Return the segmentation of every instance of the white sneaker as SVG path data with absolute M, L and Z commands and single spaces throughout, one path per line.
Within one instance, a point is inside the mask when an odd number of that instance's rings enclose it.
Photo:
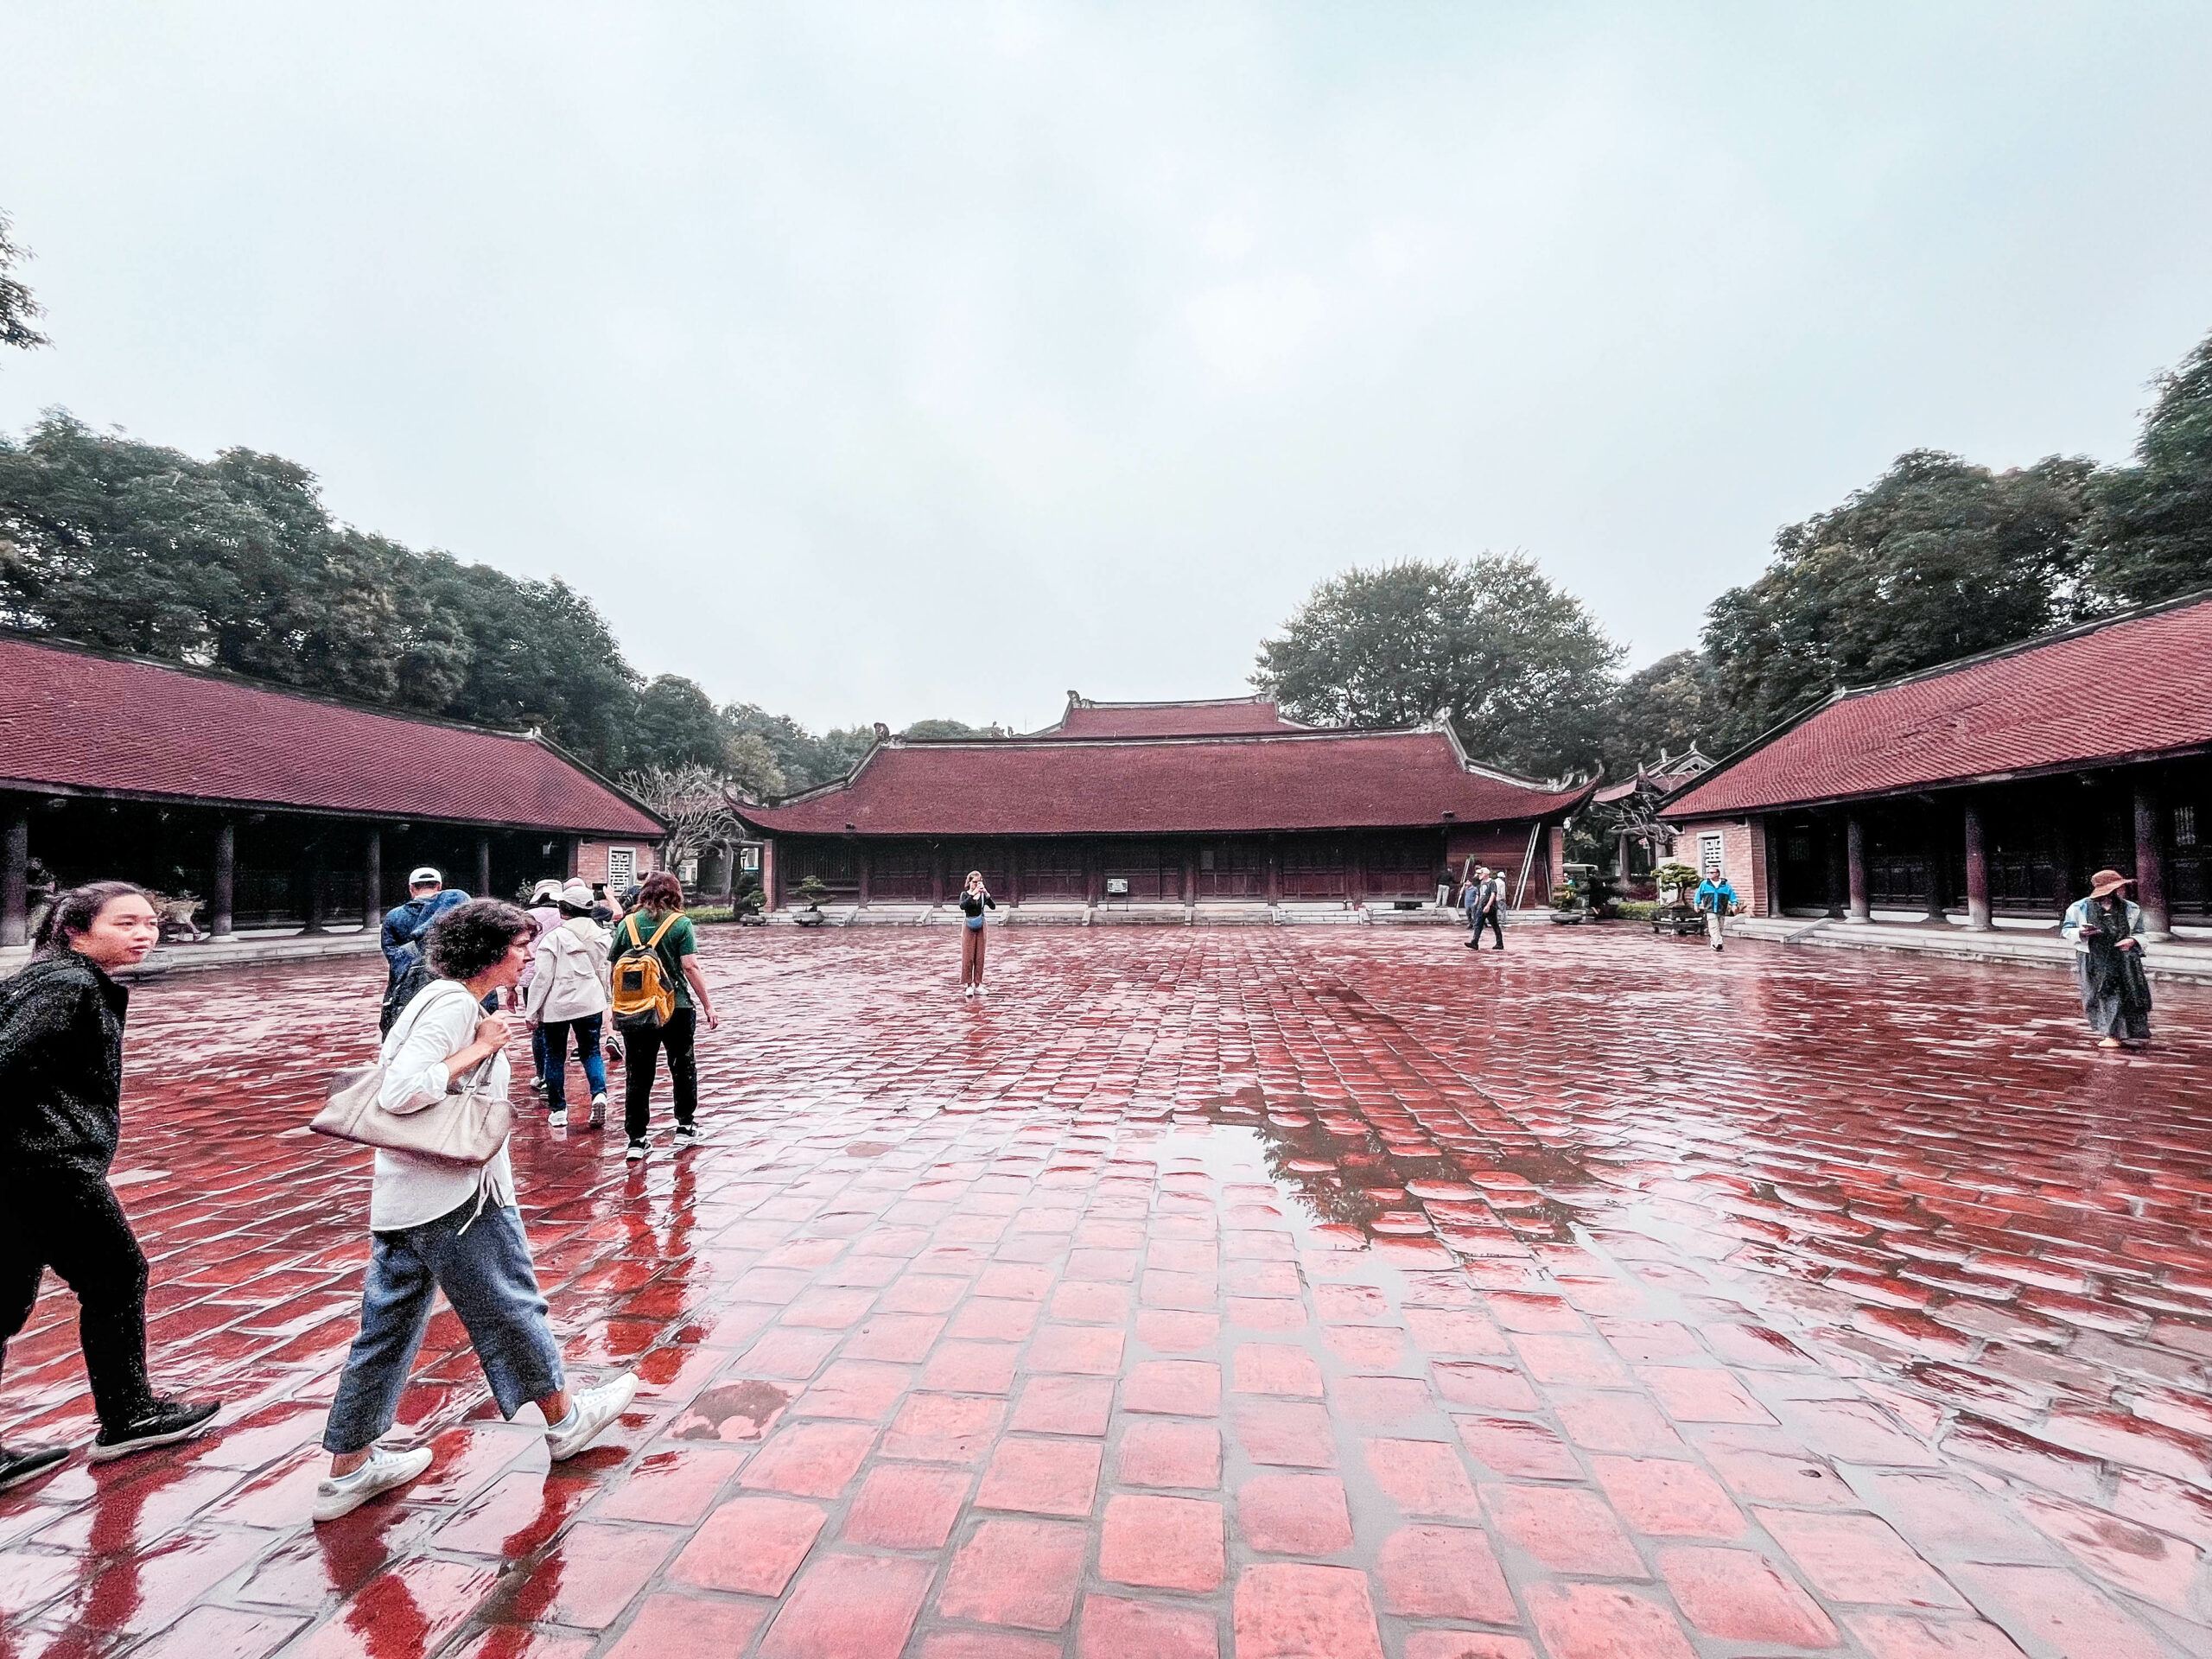
M 312 1510 L 313 1521 L 319 1523 L 341 1517 L 376 1496 L 413 1481 L 433 1462 L 433 1452 L 426 1446 L 403 1452 L 372 1446 L 368 1460 L 345 1478 L 325 1477 L 318 1484 Z
M 700 1138 L 696 1125 L 677 1125 L 673 1133 L 672 1141 L 676 1149 L 680 1150 L 695 1146 Z
M 580 1452 L 629 1408 L 639 1387 L 635 1375 L 626 1373 L 595 1389 L 582 1391 L 573 1397 L 569 1415 L 560 1423 L 547 1427 L 551 1459 L 560 1462 Z
M 626 1148 L 625 1156 L 626 1161 L 635 1162 L 641 1161 L 647 1157 L 649 1147 L 644 1140 L 632 1140 Z

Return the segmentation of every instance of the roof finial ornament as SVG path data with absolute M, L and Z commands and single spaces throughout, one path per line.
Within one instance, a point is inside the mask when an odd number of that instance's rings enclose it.
M 874 732 L 875 739 L 879 743 L 887 741 L 890 736 L 890 731 L 887 723 L 880 721 L 874 722 Z

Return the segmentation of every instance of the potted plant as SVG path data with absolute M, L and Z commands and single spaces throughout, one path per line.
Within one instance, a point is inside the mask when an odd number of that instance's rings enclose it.
M 794 896 L 804 902 L 806 908 L 794 918 L 795 923 L 801 925 L 821 925 L 827 920 L 819 908 L 820 900 L 830 893 L 827 885 L 818 876 L 810 874 L 797 883 L 793 890 Z

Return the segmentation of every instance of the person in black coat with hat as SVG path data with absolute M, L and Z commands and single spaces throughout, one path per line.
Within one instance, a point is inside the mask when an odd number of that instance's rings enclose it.
M 32 963 L 0 986 L 0 1352 L 29 1320 L 44 1269 L 50 1266 L 79 1298 L 81 1349 L 101 1427 L 90 1456 L 97 1461 L 188 1438 L 204 1430 L 220 1402 L 189 1403 L 156 1397 L 146 1369 L 146 1260 L 106 1177 L 119 1142 L 123 1035 L 130 995 L 111 971 L 139 964 L 159 940 L 159 919 L 143 892 L 126 882 L 92 883 L 58 895 L 41 923 Z M 34 1478 L 67 1459 L 67 1447 L 0 1448 L 0 1491 Z

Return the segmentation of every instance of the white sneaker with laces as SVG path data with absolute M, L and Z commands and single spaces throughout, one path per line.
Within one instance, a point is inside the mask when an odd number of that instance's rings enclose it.
M 640 1140 L 630 1141 L 626 1148 L 625 1158 L 626 1161 L 633 1162 L 641 1161 L 647 1156 L 649 1148 L 646 1142 Z
M 313 1521 L 319 1523 L 340 1518 L 379 1494 L 411 1482 L 430 1466 L 434 1455 L 428 1446 L 402 1452 L 372 1446 L 367 1461 L 344 1478 L 326 1477 L 318 1484 L 312 1510 Z
M 628 1408 L 639 1387 L 634 1374 L 625 1373 L 600 1387 L 580 1392 L 572 1398 L 570 1413 L 562 1422 L 548 1426 L 547 1433 L 551 1459 L 560 1462 L 580 1452 Z

